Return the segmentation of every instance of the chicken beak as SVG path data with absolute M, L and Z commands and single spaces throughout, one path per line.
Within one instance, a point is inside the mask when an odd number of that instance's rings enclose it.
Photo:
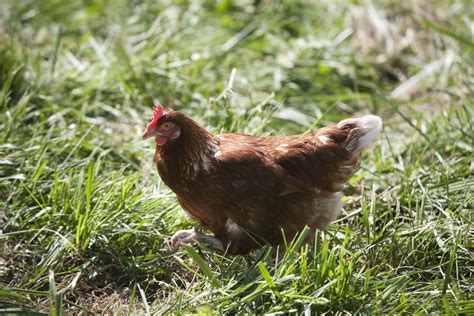
M 143 134 L 142 136 L 144 140 L 154 136 L 153 134 L 154 134 L 152 129 L 148 129 L 148 127 Z

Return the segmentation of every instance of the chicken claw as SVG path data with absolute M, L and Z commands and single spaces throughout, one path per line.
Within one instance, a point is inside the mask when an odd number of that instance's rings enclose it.
M 171 249 L 176 250 L 184 244 L 192 245 L 198 243 L 204 243 L 209 245 L 217 250 L 224 251 L 224 246 L 221 240 L 217 238 L 209 236 L 205 234 L 194 229 L 187 230 L 181 230 L 176 232 L 171 238 Z

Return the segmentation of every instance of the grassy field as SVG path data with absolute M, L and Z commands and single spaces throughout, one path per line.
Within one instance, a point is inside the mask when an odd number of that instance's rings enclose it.
M 2 0 L 0 10 L 0 312 L 75 313 L 168 313 L 209 315 L 224 313 L 289 314 L 328 313 L 374 314 L 389 313 L 474 313 L 474 231 L 473 227 L 474 147 L 474 6 L 468 1 L 359 2 L 226 1 L 185 4 L 127 1 Z M 364 156 L 362 166 L 344 190 L 346 203 L 340 218 L 326 231 L 317 233 L 315 245 L 303 247 L 298 240 L 278 251 L 267 247 L 248 256 L 225 257 L 202 246 L 171 252 L 168 238 L 177 230 L 196 225 L 181 210 L 172 193 L 159 179 L 153 163 L 154 143 L 140 138 L 156 101 L 185 112 L 214 132 L 244 132 L 256 135 L 298 134 L 353 116 L 372 112 L 385 118 L 383 135 Z

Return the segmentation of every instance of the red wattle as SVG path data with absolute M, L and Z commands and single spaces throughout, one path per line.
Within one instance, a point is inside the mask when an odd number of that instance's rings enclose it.
M 155 138 L 155 140 L 156 144 L 160 146 L 164 145 L 167 141 L 167 138 L 157 135 Z

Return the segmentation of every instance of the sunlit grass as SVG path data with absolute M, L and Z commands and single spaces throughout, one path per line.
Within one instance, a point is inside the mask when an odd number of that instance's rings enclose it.
M 110 2 L 3 1 L 0 5 L 0 250 L 0 312 L 33 311 L 56 314 L 76 312 L 157 313 L 277 313 L 281 312 L 380 313 L 474 313 L 473 294 L 473 137 L 473 43 L 468 22 L 473 10 L 469 2 L 397 4 L 290 3 L 264 2 L 259 4 L 225 1 L 215 4 L 177 4 Z M 301 245 L 304 236 L 277 250 L 266 247 L 248 256 L 226 257 L 202 246 L 171 252 L 167 239 L 175 231 L 195 224 L 182 213 L 173 195 L 159 179 L 153 164 L 153 144 L 141 140 L 141 133 L 156 100 L 188 114 L 214 132 L 244 132 L 256 135 L 297 134 L 355 115 L 370 112 L 384 117 L 384 134 L 365 155 L 360 169 L 347 186 L 343 215 L 326 231 L 317 233 L 314 245 Z

